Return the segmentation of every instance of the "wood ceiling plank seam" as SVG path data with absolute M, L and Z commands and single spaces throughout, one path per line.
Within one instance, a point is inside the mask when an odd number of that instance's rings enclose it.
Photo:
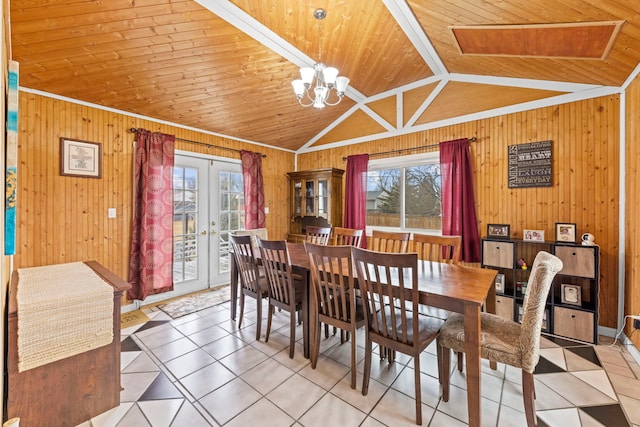
M 428 108 L 449 83 L 449 79 L 443 80 L 436 85 L 436 86 L 422 103 L 415 111 L 403 126 L 403 128 L 412 127 Z
M 372 109 L 365 104 L 360 105 L 360 110 L 367 114 L 371 118 L 382 127 L 388 131 L 393 131 L 397 128 L 394 126 Z

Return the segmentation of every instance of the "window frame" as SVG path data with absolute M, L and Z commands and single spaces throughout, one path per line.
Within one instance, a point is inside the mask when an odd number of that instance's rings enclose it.
M 400 179 L 402 184 L 400 195 L 403 202 L 400 208 L 400 227 L 394 227 L 374 226 L 366 225 L 366 234 L 370 235 L 373 230 L 415 232 L 432 235 L 442 235 L 442 229 L 431 229 L 409 228 L 405 227 L 406 216 L 405 203 L 406 168 L 410 167 L 436 164 L 440 165 L 440 155 L 439 151 L 433 151 L 431 152 L 401 156 L 369 160 L 367 174 L 373 170 L 392 169 L 399 168 L 401 172 Z

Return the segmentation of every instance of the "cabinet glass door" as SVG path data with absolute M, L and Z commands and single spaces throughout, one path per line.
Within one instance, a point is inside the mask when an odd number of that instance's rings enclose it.
M 321 217 L 328 218 L 329 210 L 328 204 L 329 200 L 328 198 L 329 194 L 328 185 L 328 180 L 318 180 L 318 196 L 317 201 L 318 199 L 317 215 Z
M 303 192 L 302 185 L 302 181 L 294 181 L 293 208 L 293 215 L 294 217 L 303 215 L 302 208 L 302 202 L 303 198 L 302 194 Z
M 306 190 L 305 211 L 305 215 L 315 215 L 315 194 L 314 181 L 305 181 L 306 185 Z

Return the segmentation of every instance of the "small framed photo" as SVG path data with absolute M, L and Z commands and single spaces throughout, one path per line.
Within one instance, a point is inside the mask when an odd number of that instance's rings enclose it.
M 555 223 L 555 233 L 556 241 L 561 242 L 567 242 L 576 243 L 576 223 Z
M 581 306 L 581 289 L 580 285 L 568 284 L 561 284 L 561 302 L 564 304 L 568 304 L 572 305 Z
M 508 240 L 510 237 L 510 224 L 487 224 L 487 237 L 495 239 L 503 239 Z
M 102 164 L 101 159 L 101 144 L 99 143 L 69 139 L 62 137 L 60 139 L 60 175 L 93 178 L 101 178 L 101 168 Z
M 501 293 L 505 291 L 505 275 L 500 273 L 496 275 L 495 282 L 495 291 L 497 292 L 501 292 Z
M 524 230 L 523 231 L 523 240 L 526 241 L 539 241 L 543 242 L 544 240 L 544 230 L 532 230 L 526 229 Z

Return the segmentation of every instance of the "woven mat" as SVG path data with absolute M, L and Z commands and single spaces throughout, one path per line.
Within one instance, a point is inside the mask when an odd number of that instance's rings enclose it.
M 157 305 L 160 309 L 174 319 L 226 302 L 230 300 L 230 285 L 223 285 L 223 286 L 203 292 L 180 298 L 165 304 Z
M 18 368 L 20 372 L 91 350 L 111 343 L 113 339 L 113 288 L 99 277 L 91 268 L 80 262 L 48 266 L 18 269 L 19 279 L 17 291 L 18 331 Z

